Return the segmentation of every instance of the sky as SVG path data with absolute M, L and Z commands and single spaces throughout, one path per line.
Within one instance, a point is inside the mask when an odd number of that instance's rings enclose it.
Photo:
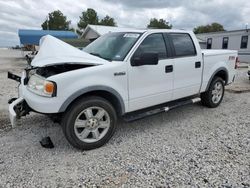
M 17 33 L 19 29 L 41 29 L 41 25 L 44 21 L 49 12 L 56 10 L 61 10 L 68 20 L 71 20 L 72 27 L 76 27 L 82 11 L 86 11 L 87 8 L 92 8 L 97 11 L 99 18 L 103 18 L 106 15 L 113 17 L 119 27 L 145 28 L 149 22 L 150 18 L 161 18 L 166 20 L 172 24 L 174 28 L 192 30 L 195 26 L 209 24 L 213 22 L 217 22 L 223 25 L 226 30 L 244 29 L 247 22 L 250 24 L 250 4 L 249 0 L 0 0 L 0 47 L 19 45 L 19 39 Z

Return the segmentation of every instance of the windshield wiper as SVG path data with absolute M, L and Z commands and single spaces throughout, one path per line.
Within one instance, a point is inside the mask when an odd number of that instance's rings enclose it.
M 109 61 L 113 61 L 112 60 L 111 58 L 107 58 L 102 56 L 98 53 L 95 53 L 91 52 L 90 54 L 101 58 Z

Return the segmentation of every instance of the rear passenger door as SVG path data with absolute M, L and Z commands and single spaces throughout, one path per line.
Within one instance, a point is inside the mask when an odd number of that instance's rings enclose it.
M 203 67 L 201 52 L 196 50 L 196 48 L 191 36 L 187 33 L 170 33 L 166 35 L 169 39 L 172 51 L 172 55 L 174 60 L 174 77 L 173 96 L 173 100 L 193 95 L 199 93 L 200 88 L 201 84 L 202 72 Z M 200 44 L 195 44 L 198 45 Z

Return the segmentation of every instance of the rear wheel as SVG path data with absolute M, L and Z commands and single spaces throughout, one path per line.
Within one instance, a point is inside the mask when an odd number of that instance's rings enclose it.
M 223 98 L 224 94 L 224 83 L 223 79 L 219 77 L 215 77 L 212 81 L 210 85 L 208 90 L 205 92 L 201 94 L 201 100 L 202 104 L 211 108 L 214 108 L 218 106 L 221 102 Z
M 116 128 L 116 124 L 117 118 L 116 113 L 112 105 L 106 100 L 100 97 L 86 97 L 77 101 L 72 105 L 70 107 L 65 114 L 62 121 L 62 125 L 63 131 L 66 137 L 70 144 L 77 148 L 85 150 L 93 149 L 101 146 L 105 144 L 112 136 Z

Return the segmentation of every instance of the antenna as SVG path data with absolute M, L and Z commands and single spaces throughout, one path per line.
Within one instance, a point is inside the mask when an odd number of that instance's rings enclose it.
M 245 24 L 246 32 L 248 32 L 248 23 Z

